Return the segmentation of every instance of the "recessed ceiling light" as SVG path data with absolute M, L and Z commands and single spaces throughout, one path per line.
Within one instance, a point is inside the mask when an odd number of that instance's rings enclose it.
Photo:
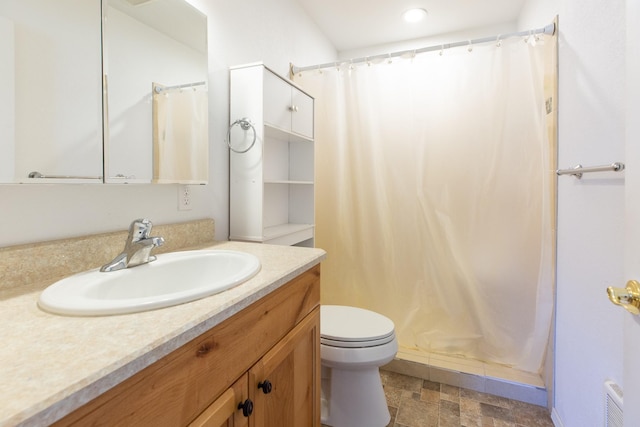
M 425 9 L 421 8 L 413 8 L 415 9 L 410 9 L 404 12 L 402 16 L 403 16 L 403 19 L 407 22 L 413 23 L 414 22 L 418 22 L 422 20 L 427 16 L 427 12 Z

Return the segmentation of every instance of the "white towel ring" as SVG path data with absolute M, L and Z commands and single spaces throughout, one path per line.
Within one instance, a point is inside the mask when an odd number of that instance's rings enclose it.
M 229 127 L 227 134 L 227 139 L 226 139 L 229 149 L 236 153 L 240 153 L 240 154 L 248 152 L 255 144 L 257 137 L 257 133 L 255 128 L 248 118 L 244 117 L 246 118 L 239 119 L 233 122 Z M 230 136 L 231 130 L 234 126 L 239 124 L 242 129 L 246 131 L 252 128 L 253 132 L 253 140 L 249 146 L 249 147 L 243 150 L 237 150 L 231 146 Z

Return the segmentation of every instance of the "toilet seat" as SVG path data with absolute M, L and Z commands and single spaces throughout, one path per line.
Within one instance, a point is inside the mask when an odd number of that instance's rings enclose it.
M 334 347 L 345 348 L 363 348 L 379 346 L 386 344 L 392 341 L 395 337 L 394 333 L 392 333 L 386 337 L 375 340 L 367 341 L 350 341 L 334 340 L 327 338 L 321 337 L 321 344 L 330 346 Z
M 341 348 L 363 348 L 379 346 L 387 344 L 395 339 L 394 323 L 386 317 L 372 311 L 355 307 L 332 305 L 321 305 L 321 344 Z

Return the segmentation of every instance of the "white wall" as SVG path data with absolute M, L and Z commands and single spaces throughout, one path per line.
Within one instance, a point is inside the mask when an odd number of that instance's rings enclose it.
M 622 176 L 609 174 L 582 180 L 566 179 L 559 180 L 558 254 L 555 407 L 564 427 L 602 425 L 604 414 L 602 383 L 610 377 L 622 385 L 622 328 L 624 311 L 609 303 L 604 290 L 609 285 L 623 286 L 624 181 Z M 624 161 L 624 1 L 618 0 L 605 2 L 569 0 L 564 3 L 560 16 L 560 105 L 559 164 L 564 167 L 579 163 L 593 165 Z
M 115 230 L 125 230 L 132 220 L 139 217 L 148 217 L 157 224 L 185 221 L 212 216 L 216 221 L 216 239 L 225 240 L 228 234 L 228 152 L 224 140 L 228 124 L 228 66 L 242 63 L 262 61 L 280 74 L 287 75 L 290 61 L 302 65 L 335 60 L 336 50 L 310 20 L 294 0 L 190 0 L 191 3 L 209 16 L 210 167 L 210 183 L 206 186 L 193 186 L 192 191 L 192 211 L 177 211 L 178 190 L 176 185 L 40 185 L 0 185 L 0 247 Z
M 559 8 L 560 2 L 556 0 L 527 0 L 524 5 L 519 18 L 518 27 L 518 31 L 531 29 L 540 27 L 551 23 L 555 17 L 555 16 L 559 14 Z
M 565 427 L 602 426 L 604 421 L 603 382 L 609 377 L 622 385 L 622 330 L 624 310 L 615 307 L 607 299 L 605 289 L 608 285 L 623 286 L 624 178 L 620 173 L 585 175 L 581 181 L 567 175 L 558 178 L 558 239 L 554 422 Z M 624 161 L 624 51 L 625 29 L 624 1 L 570 0 L 529 0 L 520 22 L 520 28 L 527 28 L 532 22 L 538 25 L 540 19 L 550 20 L 555 14 L 559 15 L 559 167 L 566 168 L 580 163 L 586 166 Z

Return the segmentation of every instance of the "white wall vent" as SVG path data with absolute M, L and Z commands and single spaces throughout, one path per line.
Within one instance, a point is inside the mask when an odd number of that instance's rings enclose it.
M 605 394 L 605 427 L 623 427 L 623 392 L 619 385 L 612 381 L 607 380 L 604 384 Z

